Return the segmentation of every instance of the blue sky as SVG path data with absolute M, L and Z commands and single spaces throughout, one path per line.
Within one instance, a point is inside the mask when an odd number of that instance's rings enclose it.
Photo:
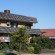
M 36 17 L 38 21 L 38 23 L 34 24 L 33 23 L 33 28 L 38 29 L 53 29 L 54 28 L 55 30 L 55 0 L 0 0 L 0 12 L 2 12 L 7 9 L 12 11 L 11 12 L 11 13 L 23 15 L 32 17 Z

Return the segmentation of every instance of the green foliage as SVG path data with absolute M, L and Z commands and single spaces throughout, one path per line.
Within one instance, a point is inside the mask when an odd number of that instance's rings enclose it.
M 54 50 L 55 48 L 55 40 L 51 40 L 53 45 Z
M 18 43 L 22 42 L 20 43 L 26 43 L 27 42 L 27 38 L 31 37 L 30 36 L 29 34 L 26 34 L 26 27 L 21 27 L 23 28 L 20 28 L 16 31 L 12 33 L 11 34 L 15 41 L 16 42 L 20 42 Z
M 8 48 L 8 44 L 6 43 L 0 42 L 0 50 Z
M 17 43 L 14 44 L 14 49 L 18 51 L 19 49 L 19 44 Z
M 41 47 L 41 46 L 36 43 L 32 43 L 30 44 L 34 47 L 34 51 L 35 55 L 36 53 L 40 53 L 42 48 Z
M 0 42 L 0 51 L 2 48 L 2 44 Z
M 12 51 L 14 48 L 14 43 L 10 43 L 9 47 Z
M 10 34 L 12 35 L 11 38 L 11 42 L 10 43 L 11 49 L 15 49 L 16 50 L 21 51 L 27 47 L 23 47 L 26 46 L 28 40 L 26 39 L 30 37 L 30 35 L 26 33 L 26 27 L 21 27 L 23 28 L 20 28 L 16 31 Z
M 12 51 L 13 50 L 16 43 L 16 37 L 10 37 L 10 43 L 9 47 Z
M 41 45 L 40 47 L 37 43 L 36 45 L 35 43 L 34 50 L 35 55 L 36 53 L 40 53 L 41 51 Z
M 55 40 L 52 40 L 47 37 L 43 36 L 37 37 L 33 36 L 30 42 L 31 42 L 31 44 L 34 48 L 34 53 L 38 53 L 42 50 L 40 49 L 54 49 L 55 47 Z
M 28 52 L 32 52 L 33 53 L 34 51 L 34 47 L 30 46 L 28 47 L 27 48 Z
M 29 44 L 28 42 L 27 44 L 28 40 L 27 39 L 31 36 L 28 34 L 26 34 L 26 27 L 21 27 L 23 28 L 20 28 L 16 31 L 10 34 L 12 35 L 10 39 L 11 40 L 10 43 L 10 47 L 9 45 L 10 49 L 14 49 L 18 51 L 22 51 L 25 52 L 23 51 L 27 52 L 25 51 L 29 52 L 40 53 L 42 51 L 40 50 L 44 48 L 53 49 L 55 45 L 54 44 L 55 42 L 50 40 L 50 39 L 44 36 L 40 36 L 40 37 L 33 36 Z M 53 44 L 53 42 L 54 42 L 54 43 Z
M 19 44 L 16 39 L 18 38 L 15 37 L 10 37 L 10 41 L 11 39 L 9 47 L 12 51 L 14 49 L 18 51 L 19 51 Z
M 47 37 L 43 36 L 39 36 L 41 37 L 34 37 L 31 39 L 31 43 L 36 43 L 42 47 L 43 48 L 53 49 L 53 44 L 51 40 Z
M 42 48 L 47 48 L 52 49 L 53 47 L 52 41 L 47 37 L 41 37 L 39 38 L 41 42 L 42 43 L 38 42 L 38 44 L 42 46 Z

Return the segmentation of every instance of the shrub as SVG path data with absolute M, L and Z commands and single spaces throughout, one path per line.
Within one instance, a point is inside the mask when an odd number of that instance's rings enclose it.
M 42 48 L 41 47 L 41 46 L 35 43 L 32 44 L 32 46 L 34 47 L 34 51 L 35 55 L 36 53 L 40 53 Z
M 43 49 L 48 48 L 49 49 L 53 49 L 53 43 L 49 38 L 44 36 L 39 36 L 41 37 L 35 37 L 34 39 L 34 36 L 31 40 L 31 43 L 36 43 L 42 47 Z
M 39 38 L 41 42 L 42 43 L 38 42 L 38 45 L 39 43 L 42 47 L 43 48 L 53 49 L 53 44 L 51 40 L 47 37 L 41 37 Z
M 8 44 L 6 43 L 1 42 L 0 45 L 0 50 L 8 48 Z
M 34 47 L 30 46 L 31 47 L 27 47 L 28 52 L 34 52 Z
M 11 41 L 9 47 L 12 51 L 14 48 L 14 43 L 11 43 Z
M 14 44 L 14 49 L 18 51 L 19 51 L 19 44 L 17 43 Z
M 51 40 L 53 45 L 54 50 L 55 48 L 55 40 Z
M 16 39 L 17 38 L 11 37 L 10 38 L 10 43 L 9 47 L 12 51 L 16 45 L 16 41 L 15 43 Z
M 2 49 L 2 45 L 0 43 L 0 51 Z
M 2 48 L 9 48 L 7 43 L 2 43 Z

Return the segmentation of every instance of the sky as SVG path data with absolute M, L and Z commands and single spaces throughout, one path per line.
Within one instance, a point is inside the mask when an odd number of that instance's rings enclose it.
M 55 0 L 0 0 L 0 12 L 4 12 L 4 10 L 10 10 L 12 12 L 10 13 L 22 15 L 26 16 L 35 17 L 37 18 L 38 23 L 34 23 L 33 25 L 33 29 L 55 29 Z

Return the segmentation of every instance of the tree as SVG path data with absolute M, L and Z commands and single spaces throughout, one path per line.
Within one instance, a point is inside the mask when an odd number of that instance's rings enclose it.
M 20 52 L 23 47 L 22 44 L 25 44 L 23 45 L 27 44 L 28 39 L 27 41 L 27 39 L 31 36 L 30 35 L 26 33 L 26 27 L 21 27 L 23 28 L 18 28 L 18 30 L 13 32 L 14 33 L 11 33 L 12 36 L 10 37 L 14 39 L 10 41 L 12 42 L 13 41 L 15 47 L 15 43 L 19 44 L 19 48 Z

